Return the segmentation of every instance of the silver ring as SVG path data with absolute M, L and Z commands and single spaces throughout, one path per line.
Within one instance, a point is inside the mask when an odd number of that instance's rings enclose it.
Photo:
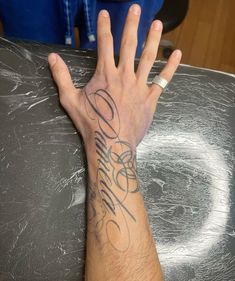
M 156 75 L 152 81 L 152 83 L 156 84 L 162 88 L 164 90 L 167 86 L 169 82 L 165 79 L 161 77 L 158 75 Z

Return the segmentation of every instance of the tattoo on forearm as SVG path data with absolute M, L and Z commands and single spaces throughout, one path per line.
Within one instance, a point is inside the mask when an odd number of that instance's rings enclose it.
M 101 230 L 105 230 L 107 240 L 117 251 L 126 251 L 130 243 L 130 237 L 128 225 L 129 221 L 136 222 L 134 214 L 130 211 L 126 205 L 126 201 L 128 196 L 139 191 L 139 186 L 136 171 L 136 156 L 130 144 L 120 138 L 120 120 L 117 106 L 109 93 L 106 90 L 100 89 L 96 91 L 88 94 L 84 89 L 86 111 L 90 119 L 98 123 L 98 128 L 95 132 L 94 139 L 96 149 L 97 163 L 97 167 L 96 178 L 93 183 L 89 183 L 88 194 L 88 217 L 89 230 L 95 233 L 96 237 Z

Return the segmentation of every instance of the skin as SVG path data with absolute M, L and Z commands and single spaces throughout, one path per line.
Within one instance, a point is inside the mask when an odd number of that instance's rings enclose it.
M 98 45 L 98 59 L 95 73 L 87 85 L 81 89 L 76 89 L 73 85 L 69 71 L 63 60 L 57 54 L 51 53 L 48 58 L 54 80 L 58 87 L 60 101 L 83 138 L 87 157 L 89 177 L 87 191 L 87 246 L 85 278 L 90 281 L 135 280 L 147 281 L 152 280 L 158 281 L 163 280 L 163 276 L 140 190 L 136 167 L 136 147 L 143 138 L 151 124 L 158 100 L 163 90 L 157 85 L 147 86 L 147 79 L 156 57 L 162 30 L 162 23 L 157 20 L 153 22 L 136 72 L 134 70 L 134 62 L 137 43 L 137 31 L 141 10 L 139 6 L 135 4 L 130 7 L 123 32 L 121 44 L 119 63 L 115 65 L 113 50 L 113 40 L 110 28 L 110 20 L 108 12 L 104 10 L 99 13 L 97 33 Z M 181 51 L 175 50 L 169 59 L 160 76 L 170 81 L 179 64 L 181 57 Z

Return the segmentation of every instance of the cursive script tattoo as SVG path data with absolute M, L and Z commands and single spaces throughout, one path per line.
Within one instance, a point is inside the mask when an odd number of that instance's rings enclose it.
M 95 232 L 95 235 L 105 228 L 106 238 L 113 248 L 119 251 L 126 251 L 130 243 L 130 235 L 128 225 L 129 221 L 136 222 L 135 216 L 128 208 L 126 203 L 127 197 L 139 191 L 139 186 L 136 171 L 136 156 L 130 144 L 120 138 L 120 118 L 117 106 L 109 93 L 103 88 L 89 94 L 84 90 L 86 112 L 92 122 L 97 122 L 97 129 L 94 133 L 94 138 L 96 153 L 97 170 L 94 182 L 89 184 L 88 193 L 88 215 L 89 231 Z M 113 239 L 118 236 L 118 239 Z

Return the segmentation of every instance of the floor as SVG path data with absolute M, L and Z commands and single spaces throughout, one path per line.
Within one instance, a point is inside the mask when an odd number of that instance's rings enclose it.
M 235 57 L 234 53 L 235 45 L 235 26 L 234 22 L 235 0 L 190 0 L 190 4 L 188 13 L 183 23 L 173 31 L 163 36 L 163 38 L 173 41 L 176 48 L 180 48 L 183 52 L 182 62 L 188 64 L 203 67 L 226 71 L 231 73 L 235 73 Z

